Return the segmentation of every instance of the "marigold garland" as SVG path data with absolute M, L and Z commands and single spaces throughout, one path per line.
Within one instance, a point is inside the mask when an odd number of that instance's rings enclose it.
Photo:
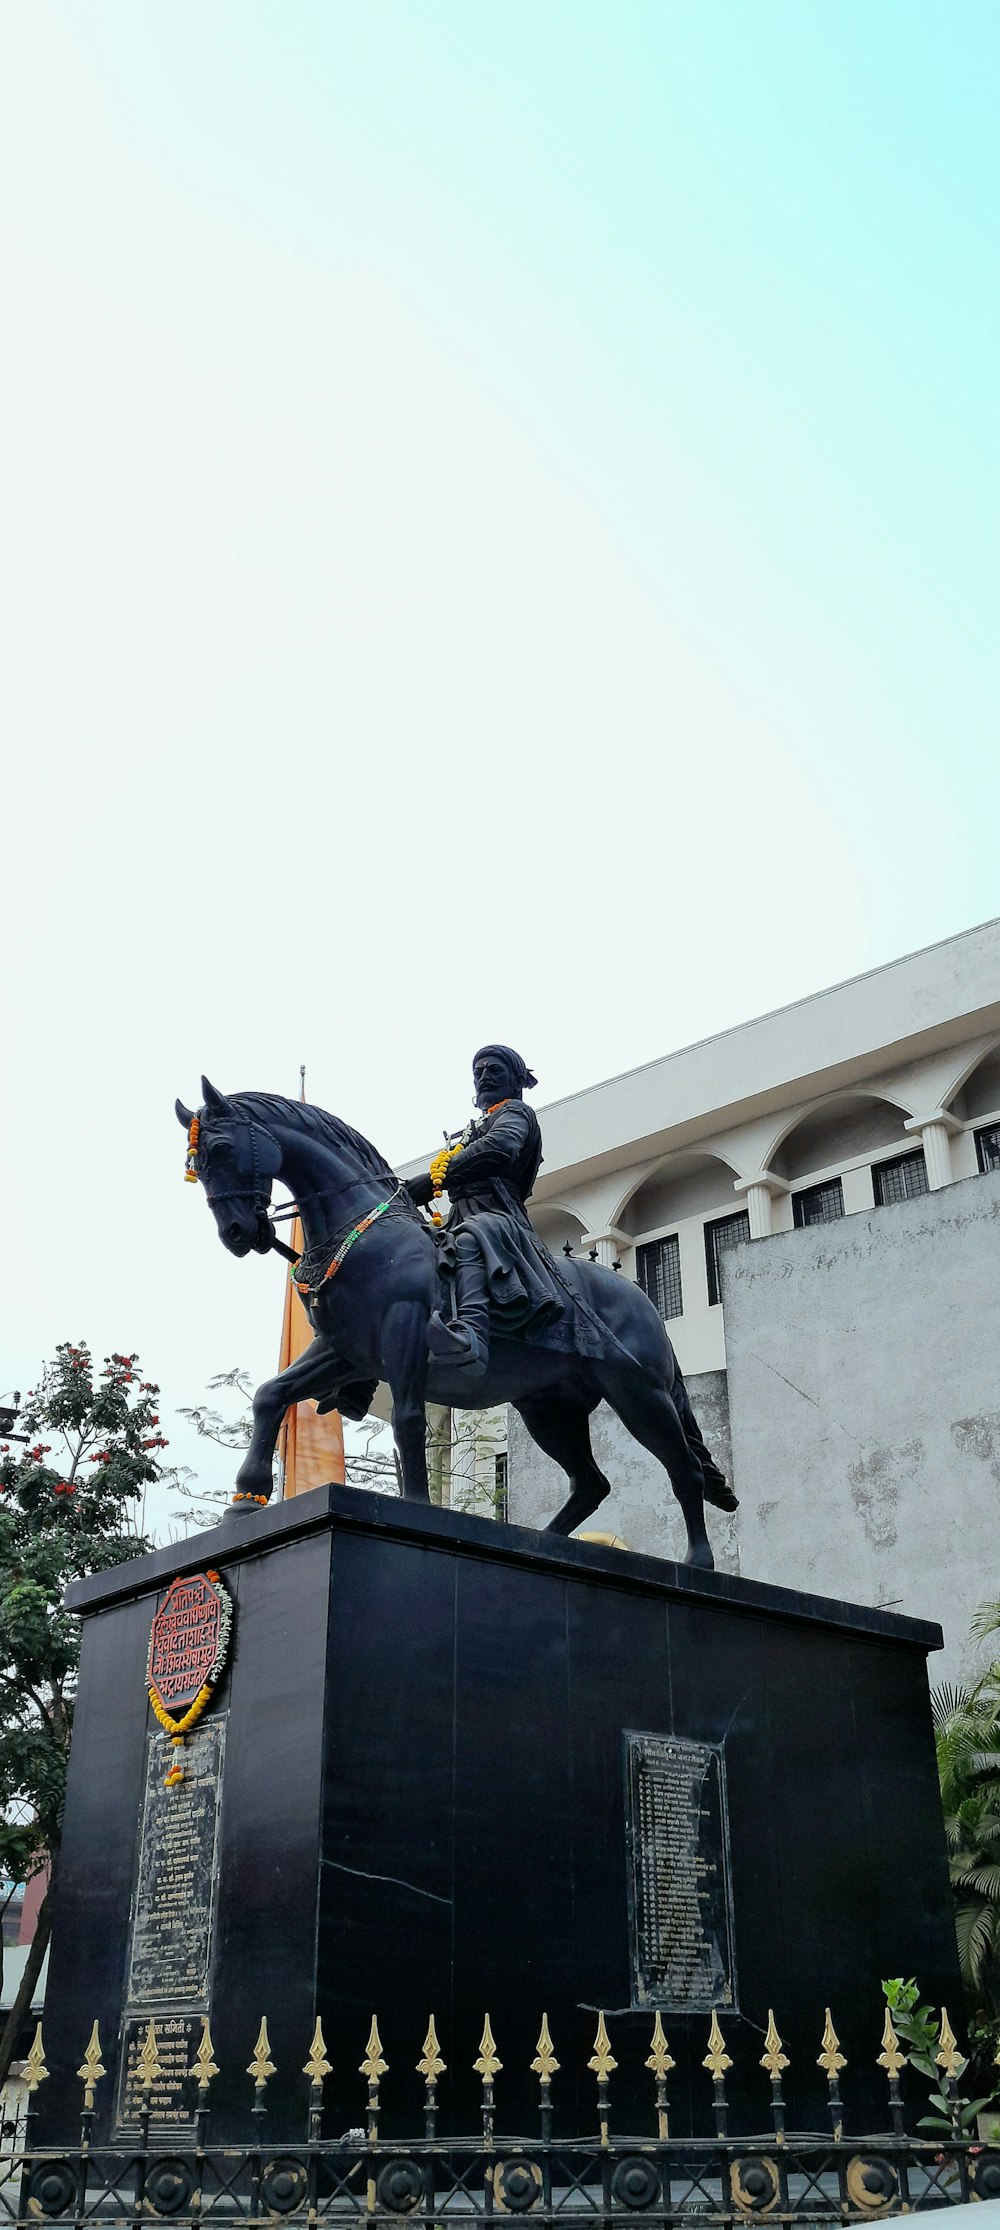
M 151 1628 L 147 1660 L 147 1694 L 154 1714 L 161 1727 L 171 1736 L 174 1749 L 178 1752 L 182 1751 L 185 1736 L 194 1726 L 209 1702 L 225 1664 L 232 1626 L 233 1608 L 232 1599 L 218 1572 L 210 1569 L 204 1576 L 216 1595 L 220 1605 L 220 1621 L 219 1642 L 214 1661 L 200 1690 L 180 1719 L 170 1714 L 161 1702 L 152 1680 L 152 1658 L 154 1642 L 155 1620 Z M 185 1778 L 177 1755 L 164 1781 L 164 1787 L 175 1786 Z
M 191 1119 L 188 1129 L 188 1143 L 185 1161 L 184 1182 L 198 1183 L 197 1161 L 200 1129 L 200 1118 L 195 1114 Z
M 155 1716 L 162 1727 L 176 1740 L 181 1739 L 194 1725 L 211 1698 L 212 1690 L 207 1684 L 200 1691 L 180 1720 L 175 1719 L 164 1709 L 154 1689 L 150 1687 L 149 1692 L 150 1702 Z
M 474 1122 L 469 1124 L 456 1145 L 452 1147 L 444 1146 L 432 1159 L 428 1168 L 433 1186 L 431 1217 L 434 1224 L 441 1225 L 442 1218 L 434 1203 L 438 1201 L 446 1184 L 448 1168 L 451 1162 L 471 1140 L 475 1134 L 476 1126 Z M 508 1103 L 509 1095 L 485 1110 L 485 1116 L 491 1116 Z

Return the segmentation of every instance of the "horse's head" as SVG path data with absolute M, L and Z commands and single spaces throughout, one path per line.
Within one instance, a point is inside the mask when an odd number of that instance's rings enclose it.
M 202 1182 L 224 1246 L 240 1258 L 252 1250 L 267 1252 L 272 1242 L 266 1219 L 273 1181 L 281 1166 L 281 1151 L 276 1139 L 235 1102 L 216 1090 L 206 1077 L 202 1077 L 204 1104 L 197 1114 L 175 1101 L 177 1118 L 188 1133 L 188 1176 Z

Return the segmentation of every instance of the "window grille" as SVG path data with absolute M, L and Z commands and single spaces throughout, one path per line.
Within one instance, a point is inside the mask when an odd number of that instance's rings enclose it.
M 683 1308 L 679 1242 L 677 1235 L 670 1236 L 637 1248 L 637 1280 L 643 1291 L 653 1303 L 664 1321 L 682 1316 Z
M 875 1202 L 880 1205 L 889 1204 L 926 1194 L 929 1190 L 924 1151 L 920 1148 L 913 1152 L 872 1165 Z
M 1000 1123 L 976 1130 L 975 1136 L 979 1168 L 983 1174 L 991 1170 L 1000 1169 Z
M 494 1515 L 498 1522 L 504 1523 L 508 1522 L 508 1460 L 507 1451 L 495 1454 L 494 1463 L 494 1489 L 493 1493 Z
M 720 1260 L 724 1252 L 750 1239 L 749 1213 L 744 1210 L 705 1224 L 706 1265 L 710 1306 L 718 1304 L 721 1298 Z
M 793 1195 L 793 1220 L 796 1228 L 828 1223 L 843 1218 L 845 1212 L 844 1208 L 842 1183 L 839 1177 L 804 1189 Z

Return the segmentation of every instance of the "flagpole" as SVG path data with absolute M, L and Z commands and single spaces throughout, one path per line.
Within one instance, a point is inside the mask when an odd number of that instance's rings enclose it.
M 345 1482 L 345 1469 L 342 1420 L 335 1410 L 320 1418 L 314 1401 L 303 1401 L 292 1406 L 286 1413 L 279 1432 L 278 1448 L 282 1469 L 282 1498 L 288 1500 L 318 1484 Z M 279 1363 L 282 1372 L 302 1355 L 311 1342 L 311 1327 L 291 1276 L 286 1280 Z M 296 1214 L 289 1233 L 290 1244 L 300 1253 L 305 1245 L 301 1220 Z M 300 1103 L 305 1105 L 305 1063 L 299 1064 Z

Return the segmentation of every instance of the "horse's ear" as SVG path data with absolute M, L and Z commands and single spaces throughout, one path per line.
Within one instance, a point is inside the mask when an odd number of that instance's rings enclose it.
M 193 1119 L 193 1111 L 189 1110 L 178 1097 L 175 1101 L 175 1109 L 179 1123 L 187 1131 Z
M 228 1099 L 214 1087 L 208 1078 L 203 1075 L 201 1080 L 204 1105 L 209 1112 L 221 1116 L 231 1116 L 234 1111 Z

